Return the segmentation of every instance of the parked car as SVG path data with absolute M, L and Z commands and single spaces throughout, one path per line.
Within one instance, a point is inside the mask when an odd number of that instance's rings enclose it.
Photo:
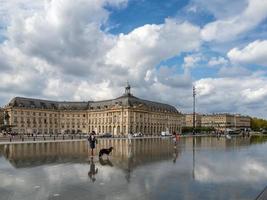
M 133 136 L 134 137 L 143 137 L 143 133 L 139 132 L 138 133 L 134 133 Z
M 112 134 L 110 133 L 105 133 L 101 135 L 98 136 L 101 138 L 111 138 L 112 136 Z
M 161 134 L 161 136 L 164 136 L 162 137 L 167 136 L 172 136 L 171 132 L 170 134 L 169 131 L 162 131 Z

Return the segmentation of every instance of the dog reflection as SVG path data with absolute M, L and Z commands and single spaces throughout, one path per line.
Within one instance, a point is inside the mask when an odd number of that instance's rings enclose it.
M 93 158 L 91 158 L 90 165 L 90 172 L 89 170 L 88 175 L 92 182 L 95 182 L 96 179 L 95 176 L 98 172 L 98 168 L 95 167 L 95 164 Z
M 112 163 L 108 158 L 104 160 L 103 159 L 101 156 L 99 159 L 99 163 L 103 166 L 108 166 L 113 167 L 113 164 Z

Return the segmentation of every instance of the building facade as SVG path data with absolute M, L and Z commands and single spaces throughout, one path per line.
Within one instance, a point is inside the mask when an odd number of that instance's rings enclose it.
M 247 116 L 237 115 L 235 115 L 235 127 L 238 129 L 250 129 L 251 127 L 251 117 Z
M 251 119 L 249 116 L 235 115 L 230 114 L 226 113 L 222 113 L 224 114 L 216 114 L 202 115 L 201 120 L 201 126 L 204 127 L 213 127 L 218 130 L 233 129 L 247 129 L 251 128 Z
M 20 133 L 38 133 L 42 134 L 69 133 L 86 133 L 94 131 L 98 134 L 107 133 L 111 133 L 114 135 L 125 135 L 129 133 L 141 132 L 146 135 L 158 135 L 161 131 L 165 131 L 167 129 L 170 131 L 181 132 L 182 115 L 176 108 L 167 104 L 160 103 L 141 99 L 134 96 L 130 93 L 130 87 L 128 84 L 125 89 L 125 93 L 121 96 L 115 99 L 100 101 L 76 102 L 62 102 L 16 97 L 11 100 L 5 107 L 5 111 L 10 116 L 8 124 L 14 126 L 13 131 Z
M 193 127 L 193 114 L 185 114 L 184 117 L 184 126 L 187 127 Z M 202 116 L 201 115 L 196 113 L 195 116 L 195 127 L 201 127 L 201 120 Z

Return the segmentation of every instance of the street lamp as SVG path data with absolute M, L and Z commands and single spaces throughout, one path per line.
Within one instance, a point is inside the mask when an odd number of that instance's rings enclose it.
M 196 117 L 195 108 L 195 99 L 196 93 L 195 86 L 193 86 L 193 135 L 195 135 L 195 115 Z

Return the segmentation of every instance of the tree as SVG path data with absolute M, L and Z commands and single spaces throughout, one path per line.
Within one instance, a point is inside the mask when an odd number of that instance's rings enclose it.
M 195 130 L 196 133 L 199 133 L 204 132 L 208 133 L 215 130 L 214 127 L 196 127 Z M 182 127 L 182 133 L 192 133 L 194 129 L 193 127 Z
M 251 121 L 251 126 L 252 130 L 256 131 L 267 130 L 267 120 L 258 118 L 252 118 Z
M 3 110 L 0 106 L 0 125 L 3 125 L 4 123 L 4 108 Z

